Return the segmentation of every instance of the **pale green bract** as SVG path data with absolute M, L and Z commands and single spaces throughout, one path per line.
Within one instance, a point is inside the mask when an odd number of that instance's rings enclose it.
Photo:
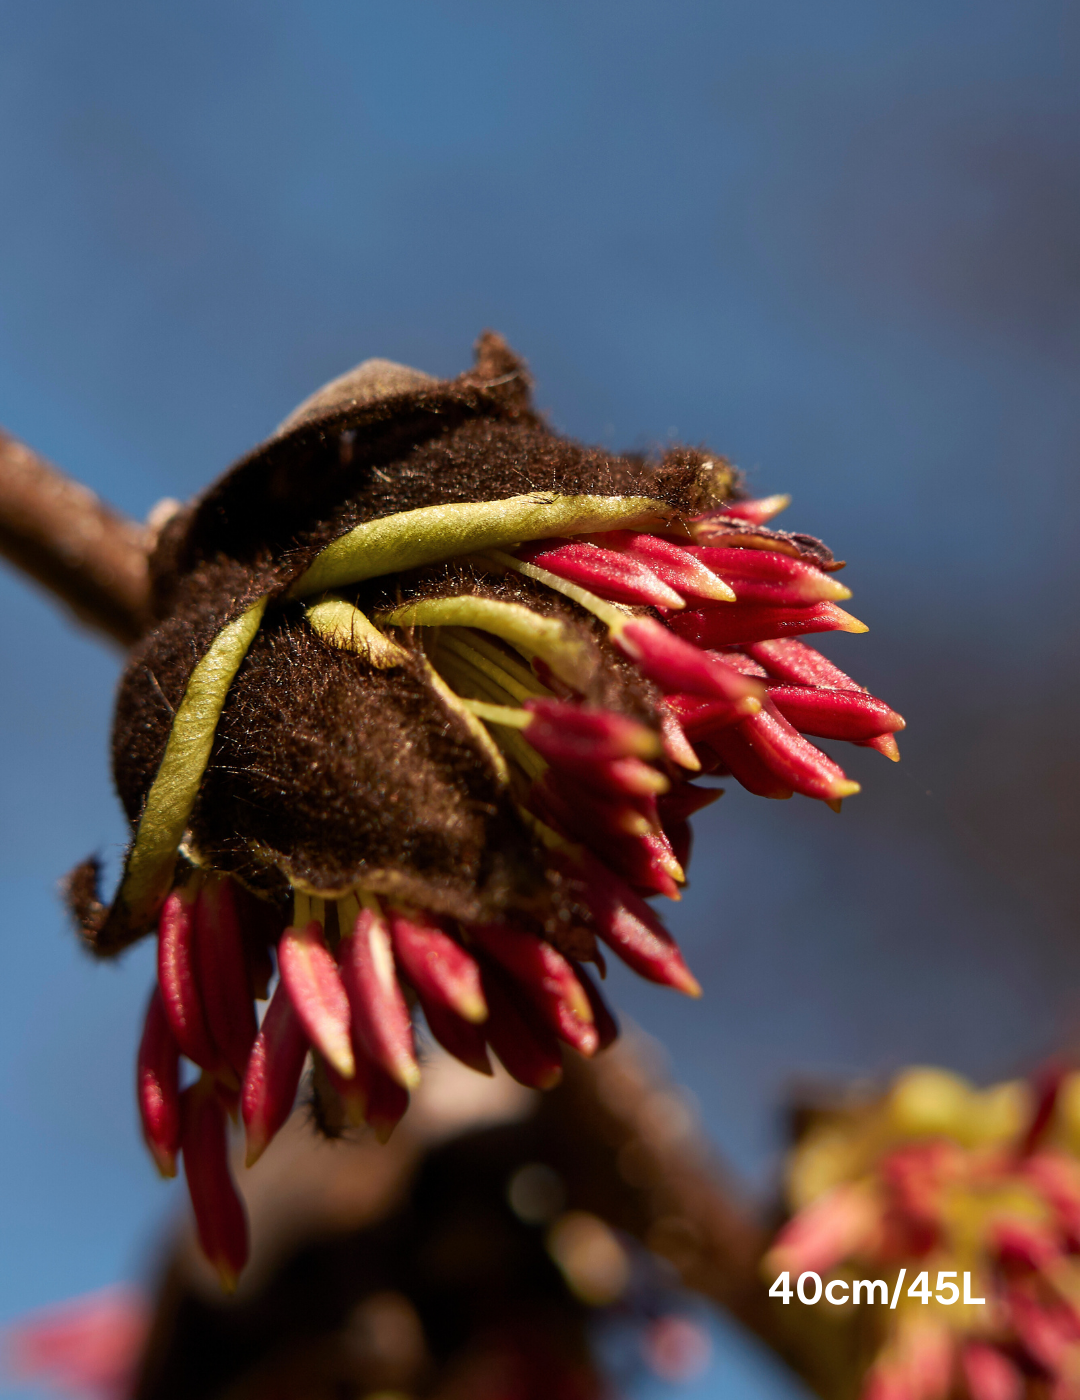
M 176 857 L 210 756 L 217 724 L 230 687 L 261 622 L 268 600 L 264 596 L 219 632 L 193 671 L 173 722 L 163 758 L 147 797 L 114 909 L 123 909 L 133 921 L 144 922 L 152 917 L 170 889 Z
M 530 711 L 520 708 L 459 697 L 462 705 L 480 720 L 514 729 L 525 729 L 534 720 L 534 716 Z
M 579 534 L 618 529 L 648 530 L 667 527 L 680 518 L 674 509 L 648 497 L 563 496 L 534 492 L 501 500 L 435 505 L 402 512 L 361 524 L 326 546 L 289 590 L 289 597 L 302 598 L 341 586 L 453 558 L 460 555 L 561 534 Z
M 509 783 L 509 770 L 505 758 L 486 728 L 467 702 L 450 687 L 429 662 L 425 661 L 428 682 L 447 708 L 460 718 L 481 750 L 486 754 L 503 786 Z
M 401 664 L 407 655 L 402 648 L 378 630 L 362 611 L 346 600 L 330 595 L 307 608 L 306 617 L 309 624 L 318 635 L 331 645 L 361 655 L 378 669 L 388 669 Z
M 589 683 L 596 661 L 581 639 L 562 620 L 537 613 L 522 604 L 470 595 L 420 600 L 376 615 L 379 625 L 406 626 L 457 626 L 481 629 L 503 639 L 529 658 L 538 656 L 566 683 L 580 690 Z

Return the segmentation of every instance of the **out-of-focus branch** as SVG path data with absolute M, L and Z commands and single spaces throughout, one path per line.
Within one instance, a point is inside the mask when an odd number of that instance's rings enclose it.
M 104 505 L 93 493 L 40 458 L 32 450 L 0 429 L 0 553 L 69 607 L 82 622 L 126 646 L 132 644 L 145 629 L 148 618 L 148 530 Z
M 574 1175 L 573 1200 L 617 1228 L 625 1229 L 674 1266 L 686 1287 L 720 1304 L 780 1356 L 816 1393 L 831 1400 L 844 1400 L 856 1394 L 861 1376 L 860 1341 L 845 1311 L 820 1307 L 787 1307 L 770 1297 L 761 1263 L 771 1235 L 754 1204 L 744 1198 L 702 1132 L 690 1101 L 659 1069 L 642 1036 L 625 1038 L 594 1062 L 573 1058 L 563 1086 L 545 1099 L 539 1113 L 547 1136 L 564 1144 L 563 1160 Z

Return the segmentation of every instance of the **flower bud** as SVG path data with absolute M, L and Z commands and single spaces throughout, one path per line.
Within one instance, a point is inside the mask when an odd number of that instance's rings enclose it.
M 525 367 L 495 335 L 483 337 L 475 368 L 449 382 L 379 363 L 361 366 L 320 392 L 162 531 L 151 566 L 156 624 L 133 653 L 119 691 L 113 768 L 133 833 L 119 889 L 108 910 L 97 899 L 96 866 L 81 866 L 70 892 L 88 942 L 110 954 L 158 926 L 160 1009 L 176 1047 L 204 1071 L 183 1140 L 200 1227 L 227 1276 L 242 1252 L 223 1165 L 223 1114 L 242 1109 L 253 1161 L 288 1115 L 308 1043 L 316 1053 L 316 1117 L 331 1132 L 362 1117 L 383 1136 L 398 1122 L 419 1075 L 409 1005 L 418 1000 L 433 1035 L 464 1062 L 485 1072 L 490 1045 L 511 1073 L 533 1088 L 554 1084 L 562 1071 L 558 1037 L 589 1055 L 615 1035 L 613 1019 L 583 970 L 598 938 L 647 979 L 696 995 L 701 991 L 645 894 L 679 898 L 690 850 L 689 816 L 714 795 L 690 787 L 690 774 L 725 771 L 768 797 L 800 792 L 836 805 L 858 787 L 799 731 L 841 736 L 894 756 L 899 717 L 796 639 L 814 630 L 866 630 L 835 605 L 848 597 L 824 544 L 764 524 L 786 499 L 738 501 L 735 469 L 717 456 L 677 447 L 659 459 L 591 450 L 551 432 L 532 406 Z M 139 1087 L 150 1146 L 166 1170 L 171 1160 L 169 1037 L 149 1021 Z M 267 993 L 275 943 L 281 983 L 257 1035 L 252 996 Z

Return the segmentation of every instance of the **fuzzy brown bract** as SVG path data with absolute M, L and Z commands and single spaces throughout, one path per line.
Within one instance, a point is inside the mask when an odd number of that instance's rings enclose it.
M 384 671 L 315 637 L 305 623 L 284 613 L 256 639 L 221 718 L 215 749 L 191 823 L 193 845 L 212 866 L 235 873 L 247 884 L 275 891 L 282 881 L 328 892 L 363 887 L 465 921 L 492 918 L 510 903 L 535 903 L 544 878 L 525 830 L 489 762 L 458 715 L 447 710 L 412 657 Z
M 341 380 L 337 394 L 296 412 L 276 437 L 241 461 L 197 502 L 167 522 L 152 560 L 157 627 L 136 649 L 120 686 L 114 730 L 113 773 L 129 819 L 136 826 L 193 668 L 221 627 L 263 593 L 272 595 L 266 620 L 229 690 L 190 827 L 189 854 L 285 905 L 292 884 L 335 891 L 359 884 L 456 918 L 497 918 L 513 908 L 555 920 L 547 864 L 475 739 L 433 691 L 416 657 L 386 671 L 319 641 L 285 592 L 324 546 L 362 522 L 425 506 L 511 497 L 527 492 L 648 496 L 686 512 L 716 504 L 733 488 L 735 471 L 716 457 L 681 448 L 657 460 L 587 449 L 551 431 L 531 406 L 528 373 L 499 337 L 488 333 L 478 343 L 475 368 L 453 381 L 436 381 L 401 369 Z M 352 593 L 363 608 L 458 592 L 519 598 L 538 611 L 558 614 L 601 657 L 587 699 L 656 724 L 657 693 L 612 647 L 587 611 L 521 578 L 481 578 L 448 564 L 378 579 Z

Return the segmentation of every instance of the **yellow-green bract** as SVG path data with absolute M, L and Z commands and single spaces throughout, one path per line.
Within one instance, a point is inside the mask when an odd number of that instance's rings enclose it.
M 522 604 L 470 595 L 420 600 L 375 616 L 381 625 L 406 626 L 462 626 L 482 629 L 504 639 L 528 657 L 540 656 L 562 680 L 578 688 L 588 683 L 595 661 L 581 639 L 561 620 L 536 613 Z
M 380 669 L 388 669 L 401 664 L 408 654 L 375 626 L 362 611 L 346 600 L 331 595 L 309 607 L 306 613 L 308 624 L 330 645 L 362 655 L 372 665 Z
M 172 725 L 162 761 L 149 792 L 128 859 L 114 912 L 121 912 L 134 922 L 143 923 L 153 917 L 169 890 L 176 858 L 210 755 L 217 724 L 231 684 L 261 623 L 268 599 L 262 598 L 220 631 L 192 673 Z
M 463 554 L 561 534 L 579 534 L 616 529 L 661 530 L 678 520 L 678 511 L 647 497 L 561 496 L 541 491 L 500 500 L 427 506 L 363 523 L 326 546 L 289 591 L 291 597 L 307 597 L 333 588 L 432 563 L 444 561 Z

